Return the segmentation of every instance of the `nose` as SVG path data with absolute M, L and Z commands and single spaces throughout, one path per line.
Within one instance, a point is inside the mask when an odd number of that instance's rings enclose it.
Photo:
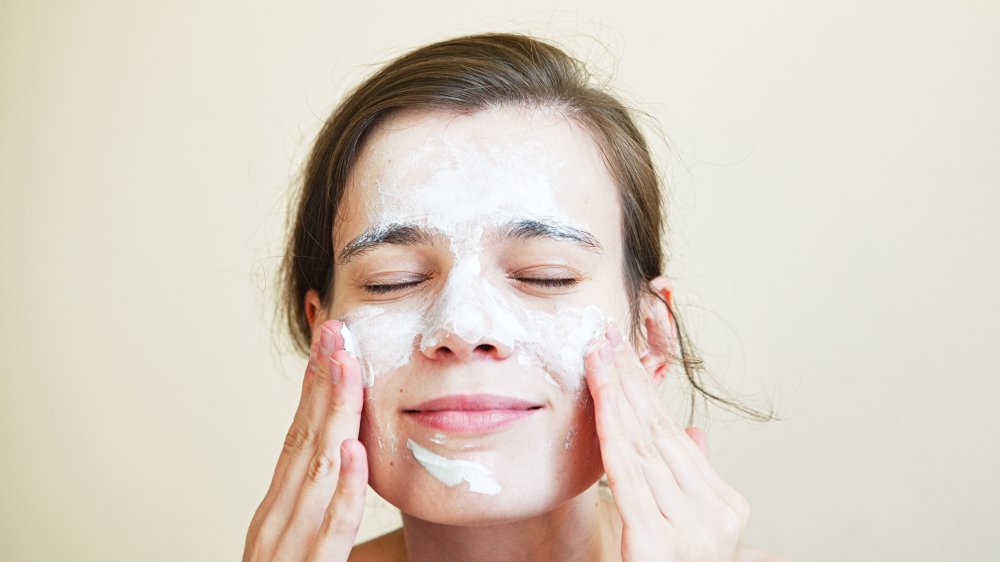
M 494 338 L 486 337 L 471 343 L 466 341 L 454 333 L 446 333 L 433 338 L 434 344 L 425 347 L 422 342 L 420 347 L 422 355 L 433 360 L 448 360 L 467 361 L 478 358 L 490 358 L 498 360 L 502 360 L 511 356 L 513 352 L 513 346 L 501 342 Z

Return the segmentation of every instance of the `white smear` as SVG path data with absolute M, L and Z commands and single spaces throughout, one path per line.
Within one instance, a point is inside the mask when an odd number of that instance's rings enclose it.
M 366 386 L 372 386 L 376 378 L 406 365 L 414 353 L 427 351 L 452 336 L 474 345 L 486 341 L 514 349 L 519 364 L 539 367 L 548 383 L 579 390 L 584 373 L 583 358 L 588 344 L 606 325 L 606 315 L 595 306 L 579 307 L 561 305 L 545 311 L 525 304 L 518 292 L 491 282 L 481 263 L 484 232 L 515 219 L 552 221 L 587 230 L 586 224 L 574 224 L 556 198 L 554 185 L 567 164 L 540 141 L 529 141 L 510 146 L 485 146 L 475 137 L 440 135 L 420 136 L 425 134 L 421 128 L 396 130 L 375 142 L 375 152 L 360 162 L 359 177 L 374 188 L 365 210 L 372 229 L 397 224 L 414 224 L 430 228 L 449 241 L 454 260 L 441 291 L 430 301 L 424 301 L 414 308 L 364 306 L 351 311 L 344 318 L 353 332 Z M 408 134 L 418 135 L 420 142 L 414 151 Z
M 344 341 L 344 349 L 354 357 L 359 359 L 359 353 L 356 344 L 352 335 L 348 329 L 346 323 L 342 323 L 341 335 Z
M 407 439 L 407 444 L 417 461 L 436 478 L 449 487 L 453 487 L 464 481 L 468 483 L 470 492 L 493 496 L 499 495 L 501 488 L 500 484 L 493 478 L 490 470 L 481 464 L 469 461 L 450 459 L 437 455 L 422 447 L 411 439 Z
M 436 444 L 444 444 L 446 440 L 446 436 L 444 434 L 440 433 L 436 433 L 434 436 L 429 439 L 432 442 Z
M 415 335 L 420 331 L 421 315 L 416 311 L 387 313 L 383 308 L 374 306 L 363 306 L 354 309 L 342 317 L 344 323 L 350 325 L 356 355 L 361 366 L 364 385 L 369 388 L 373 385 L 376 374 L 385 374 L 406 364 L 414 350 Z

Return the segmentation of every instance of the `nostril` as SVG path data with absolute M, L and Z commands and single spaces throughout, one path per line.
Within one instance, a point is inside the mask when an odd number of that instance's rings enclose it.
M 486 353 L 492 353 L 496 351 L 496 349 L 493 345 L 487 344 L 481 344 L 476 347 L 476 350 Z

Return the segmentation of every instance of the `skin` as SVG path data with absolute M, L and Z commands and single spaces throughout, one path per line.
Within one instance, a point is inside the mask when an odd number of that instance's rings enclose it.
M 314 341 L 300 402 L 269 491 L 252 521 L 243 560 L 599 560 L 718 561 L 771 559 L 739 545 L 749 511 L 746 500 L 724 482 L 708 463 L 703 433 L 675 425 L 656 396 L 674 340 L 666 305 L 647 296 L 639 304 L 645 330 L 630 337 L 619 330 L 627 316 L 619 211 L 615 186 L 588 131 L 560 115 L 543 109 L 496 109 L 465 116 L 430 112 L 400 114 L 376 131 L 362 150 L 333 234 L 338 251 L 379 220 L 372 208 L 384 189 L 408 190 L 425 175 L 391 173 L 438 138 L 492 155 L 529 146 L 562 165 L 549 169 L 553 195 L 568 221 L 594 235 L 602 250 L 596 253 L 564 239 L 538 238 L 510 240 L 485 236 L 476 250 L 484 280 L 517 306 L 546 310 L 558 303 L 575 306 L 596 305 L 613 320 L 593 341 L 584 359 L 586 383 L 576 386 L 546 378 L 543 366 L 516 362 L 517 347 L 485 336 L 473 342 L 449 336 L 422 350 L 416 340 L 408 363 L 379 375 L 371 388 L 364 388 L 359 362 L 345 350 L 338 319 L 361 307 L 375 305 L 400 313 L 425 310 L 441 298 L 456 260 L 455 243 L 445 235 L 404 247 L 387 243 L 335 268 L 333 303 L 325 309 L 314 290 L 305 297 Z M 449 394 L 487 392 L 528 399 L 544 405 L 530 417 L 493 434 L 451 434 L 440 444 L 429 441 L 436 431 L 411 422 L 404 410 L 421 401 Z M 473 493 L 463 485 L 448 488 L 422 468 L 404 446 L 408 437 L 444 456 L 488 465 L 503 489 L 496 497 Z M 404 528 L 354 548 L 353 544 L 361 519 L 366 483 L 402 511 Z M 454 160 L 432 151 L 419 159 L 432 169 L 454 165 Z M 537 277 L 573 279 L 573 283 L 556 287 L 531 282 Z M 656 278 L 650 288 L 669 299 L 666 279 Z M 519 199 L 511 202 L 513 210 L 531 216 L 532 208 Z M 595 484 L 604 473 L 608 477 L 611 495 Z M 398 289 L 373 294 L 370 287 L 396 284 Z M 500 169 L 485 175 L 502 184 Z M 487 221 L 474 213 L 468 220 Z

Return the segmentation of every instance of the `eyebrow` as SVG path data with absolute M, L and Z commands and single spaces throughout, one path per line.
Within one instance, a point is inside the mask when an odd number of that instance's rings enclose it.
M 369 252 L 382 245 L 410 246 L 430 244 L 434 239 L 442 237 L 438 229 L 426 229 L 415 224 L 403 223 L 392 223 L 376 226 L 365 231 L 360 235 L 347 243 L 336 259 L 337 265 L 344 265 L 356 257 Z M 503 224 L 497 231 L 499 238 L 524 240 L 543 238 L 566 241 L 592 252 L 603 253 L 603 247 L 594 235 L 586 231 L 555 221 L 531 219 L 516 219 Z
M 365 231 L 360 235 L 347 243 L 336 259 L 337 265 L 343 265 L 358 256 L 371 251 L 380 245 L 388 245 L 411 246 L 425 244 L 429 244 L 433 238 L 428 231 L 414 224 L 407 224 L 394 223 L 375 226 Z
M 500 237 L 525 240 L 539 238 L 546 238 L 571 242 L 583 248 L 596 253 L 603 253 L 603 248 L 595 236 L 589 232 L 555 221 L 546 221 L 531 219 L 518 219 L 507 223 L 499 229 Z

